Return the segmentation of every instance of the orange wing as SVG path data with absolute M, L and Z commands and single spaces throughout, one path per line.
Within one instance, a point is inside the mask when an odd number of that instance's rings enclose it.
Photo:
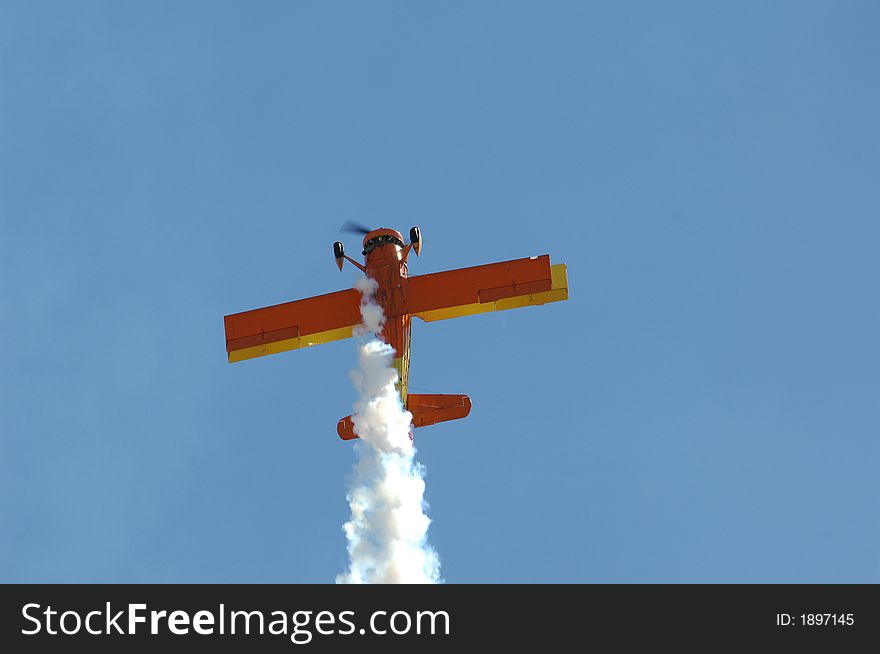
M 551 265 L 549 254 L 536 257 L 526 258 L 419 276 L 409 277 L 406 299 L 406 311 L 426 321 L 432 321 L 564 300 L 568 299 L 568 284 L 565 264 Z
M 359 307 L 360 294 L 355 288 L 231 315 L 224 317 L 229 363 L 351 337 L 353 328 L 361 322 Z

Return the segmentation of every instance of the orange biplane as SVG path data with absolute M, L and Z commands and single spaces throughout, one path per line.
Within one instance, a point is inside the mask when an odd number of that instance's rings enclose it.
M 386 319 L 381 338 L 395 349 L 394 365 L 398 373 L 398 388 L 403 405 L 413 414 L 413 428 L 465 417 L 470 413 L 471 403 L 467 395 L 416 394 L 408 392 L 412 316 L 427 322 L 566 300 L 568 296 L 566 264 L 551 265 L 549 255 L 538 256 L 418 276 L 408 276 L 407 259 L 411 251 L 420 254 L 422 241 L 419 228 L 410 229 L 410 243 L 405 244 L 399 231 L 385 228 L 372 230 L 348 223 L 348 230 L 363 233 L 364 265 L 346 256 L 342 242 L 334 243 L 334 255 L 340 271 L 346 259 L 378 283 L 374 299 L 382 307 Z M 352 337 L 355 327 L 361 323 L 359 290 L 346 290 L 225 316 L 226 345 L 229 363 Z M 338 421 L 337 432 L 344 441 L 357 438 L 350 415 Z

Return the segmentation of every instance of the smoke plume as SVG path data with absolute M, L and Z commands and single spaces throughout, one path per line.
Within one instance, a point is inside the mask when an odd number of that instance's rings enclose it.
M 375 280 L 365 277 L 358 280 L 355 286 L 362 294 L 363 341 L 359 347 L 359 367 L 350 374 L 358 394 L 352 417 L 355 432 L 361 437 L 355 446 L 358 459 L 354 467 L 352 483 L 347 496 L 352 516 L 343 528 L 348 541 L 349 571 L 337 576 L 336 583 L 438 583 L 440 565 L 436 552 L 426 543 L 430 520 L 425 512 L 423 467 L 414 459 L 415 451 L 410 436 L 411 415 L 402 405 L 395 385 L 398 375 L 393 366 L 394 350 L 379 337 L 385 319 L 381 307 L 372 299 L 377 286 Z

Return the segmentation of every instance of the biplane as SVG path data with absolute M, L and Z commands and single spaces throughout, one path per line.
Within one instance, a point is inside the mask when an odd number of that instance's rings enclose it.
M 346 260 L 378 283 L 374 299 L 383 309 L 385 321 L 380 337 L 395 350 L 394 366 L 398 374 L 397 386 L 402 404 L 412 415 L 412 426 L 417 428 L 466 417 L 472 408 L 468 395 L 408 393 L 411 346 L 411 323 L 413 317 L 428 322 L 568 300 L 566 264 L 551 264 L 549 254 L 417 276 L 408 276 L 408 258 L 411 252 L 420 255 L 423 240 L 418 226 L 410 229 L 408 244 L 399 231 L 387 228 L 371 230 L 349 222 L 342 229 L 363 233 L 363 264 L 346 255 L 342 242 L 333 243 L 334 256 L 340 272 Z M 226 349 L 231 363 L 352 337 L 361 320 L 361 293 L 353 288 L 336 292 L 225 316 Z M 351 415 L 338 421 L 337 433 L 344 440 L 357 439 Z

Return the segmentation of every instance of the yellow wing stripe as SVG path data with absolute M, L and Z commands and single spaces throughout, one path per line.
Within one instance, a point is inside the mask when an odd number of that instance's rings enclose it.
M 503 299 L 492 302 L 482 303 L 476 303 L 427 311 L 413 314 L 427 322 L 454 318 L 495 311 L 499 311 L 530 306 L 535 306 L 568 299 L 568 285 L 566 264 L 551 265 L 551 290 Z
M 349 338 L 353 335 L 353 325 L 340 328 L 268 343 L 264 345 L 253 346 L 232 351 L 228 353 L 228 358 L 231 363 L 263 356 Z

